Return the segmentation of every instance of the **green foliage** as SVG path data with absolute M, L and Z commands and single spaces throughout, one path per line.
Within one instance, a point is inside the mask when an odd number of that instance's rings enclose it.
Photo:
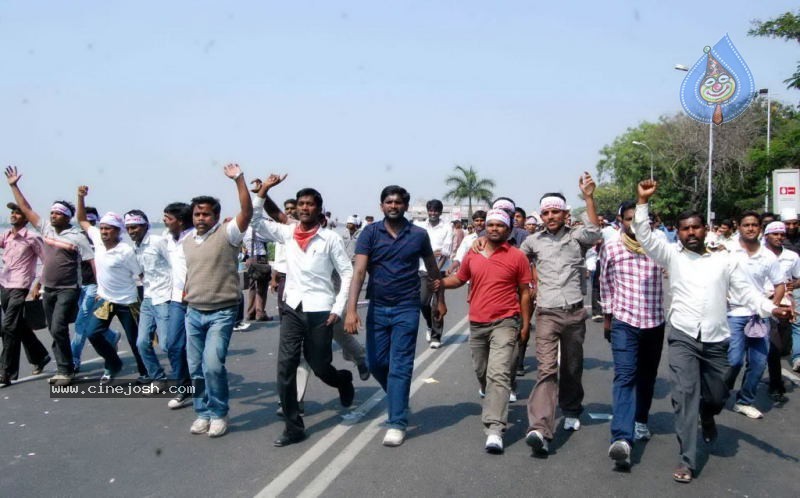
M 788 41 L 794 41 L 800 43 L 800 11 L 797 14 L 788 11 L 774 19 L 766 21 L 753 21 L 753 28 L 748 31 L 748 35 L 784 39 Z M 784 81 L 790 89 L 800 89 L 800 64 L 799 62 L 797 68 L 792 76 Z
M 465 168 L 457 164 L 454 168 L 455 174 L 447 177 L 444 181 L 450 189 L 444 196 L 445 199 L 452 199 L 459 203 L 464 200 L 468 200 L 468 217 L 470 220 L 473 212 L 472 205 L 473 200 L 479 201 L 483 201 L 490 205 L 493 195 L 492 189 L 495 187 L 495 182 L 490 179 L 483 179 L 479 178 L 477 173 L 472 166 Z

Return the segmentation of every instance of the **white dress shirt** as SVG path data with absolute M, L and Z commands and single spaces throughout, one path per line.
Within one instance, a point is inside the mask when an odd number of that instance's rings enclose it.
M 172 271 L 170 263 L 170 254 L 168 248 L 168 239 L 158 235 L 153 235 L 148 232 L 140 244 L 136 245 L 134 250 L 138 261 L 143 270 L 144 276 L 143 280 L 144 298 L 150 298 L 153 305 L 166 303 L 171 299 L 172 291 Z
M 725 244 L 725 248 L 729 251 L 731 255 L 738 263 L 739 268 L 743 271 L 751 285 L 758 291 L 763 293 L 768 284 L 774 286 L 785 282 L 784 274 L 779 264 L 777 256 L 768 249 L 759 244 L 759 249 L 755 254 L 749 255 L 747 251 L 739 241 L 730 241 Z M 728 315 L 739 317 L 750 316 L 758 312 L 736 300 L 733 296 L 729 296 L 729 305 Z
M 167 230 L 165 230 L 163 236 L 167 241 L 167 248 L 171 270 L 171 293 L 170 300 L 179 303 L 183 302 L 183 296 L 187 272 L 185 256 L 182 247 L 183 240 L 193 231 L 193 228 L 188 228 L 179 234 L 177 240 L 173 238 L 172 234 Z
M 329 229 L 320 227 L 316 234 L 310 239 L 305 251 L 298 245 L 293 236 L 296 226 L 279 223 L 262 215 L 264 199 L 254 195 L 253 201 L 254 213 L 252 224 L 256 233 L 265 239 L 284 245 L 286 260 L 286 280 L 283 297 L 286 304 L 294 309 L 302 302 L 304 311 L 309 312 L 328 311 L 342 317 L 348 295 L 353 273 L 352 265 L 344 247 L 344 243 L 341 236 Z M 332 279 L 332 274 L 334 270 L 341 276 L 341 287 L 339 293 L 335 294 Z
M 421 221 L 415 221 L 414 224 L 426 230 L 429 236 L 431 242 L 431 246 L 434 252 L 441 251 L 441 257 L 446 258 L 450 256 L 450 251 L 452 243 L 453 233 L 451 223 L 446 223 L 440 219 L 439 223 L 435 226 L 430 224 L 429 220 Z M 419 271 L 427 271 L 424 261 L 420 259 Z M 442 258 L 437 258 L 437 261 Z
M 461 263 L 475 241 L 478 237 L 477 233 L 473 232 L 466 235 L 457 249 L 455 256 L 453 258 L 454 261 Z
M 104 300 L 117 304 L 131 304 L 138 301 L 138 295 L 136 283 L 136 279 L 142 272 L 142 268 L 137 259 L 133 247 L 121 241 L 113 248 L 108 250 L 101 239 L 100 232 L 96 226 L 92 226 L 86 231 L 95 246 L 95 259 L 97 287 L 97 295 Z
M 726 340 L 730 335 L 727 319 L 727 298 L 729 294 L 737 301 L 749 307 L 765 318 L 771 315 L 775 305 L 750 284 L 745 274 L 739 269 L 736 259 L 726 252 L 707 252 L 701 255 L 689 250 L 667 243 L 664 239 L 654 236 L 649 223 L 648 204 L 636 206 L 633 225 L 637 238 L 645 251 L 656 263 L 668 270 L 672 300 L 667 320 L 673 327 L 702 342 L 714 343 Z

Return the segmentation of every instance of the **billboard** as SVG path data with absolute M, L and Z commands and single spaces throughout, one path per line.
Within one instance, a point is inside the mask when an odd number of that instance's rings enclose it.
M 772 175 L 773 189 L 773 194 L 772 211 L 779 214 L 783 209 L 790 208 L 800 212 L 800 169 L 779 169 L 773 171 Z

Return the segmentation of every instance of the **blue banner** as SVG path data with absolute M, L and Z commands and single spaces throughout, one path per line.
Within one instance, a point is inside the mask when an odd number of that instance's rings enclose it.
M 713 123 L 717 125 L 733 120 L 745 111 L 754 99 L 756 91 L 752 75 L 747 65 L 727 34 L 716 45 L 704 48 L 704 54 L 688 72 L 682 83 L 680 93 L 681 102 L 685 111 L 691 118 L 704 123 Z

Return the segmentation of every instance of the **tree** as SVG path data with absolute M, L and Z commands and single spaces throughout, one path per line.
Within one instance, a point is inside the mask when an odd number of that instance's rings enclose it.
M 787 12 L 774 19 L 766 21 L 761 21 L 757 20 L 753 21 L 753 28 L 748 31 L 749 36 L 756 36 L 776 38 L 782 38 L 788 41 L 792 40 L 796 42 L 800 43 L 800 11 L 797 14 Z M 792 76 L 784 81 L 789 89 L 800 89 L 800 64 L 799 62 L 797 68 Z
M 450 189 L 444 196 L 445 199 L 452 199 L 459 203 L 466 199 L 468 200 L 468 217 L 471 218 L 473 212 L 472 207 L 473 199 L 479 201 L 485 201 L 487 204 L 492 202 L 493 193 L 491 189 L 495 187 L 495 182 L 490 179 L 482 179 L 478 177 L 477 173 L 472 166 L 467 169 L 457 164 L 454 169 L 456 174 L 446 177 L 445 182 Z

